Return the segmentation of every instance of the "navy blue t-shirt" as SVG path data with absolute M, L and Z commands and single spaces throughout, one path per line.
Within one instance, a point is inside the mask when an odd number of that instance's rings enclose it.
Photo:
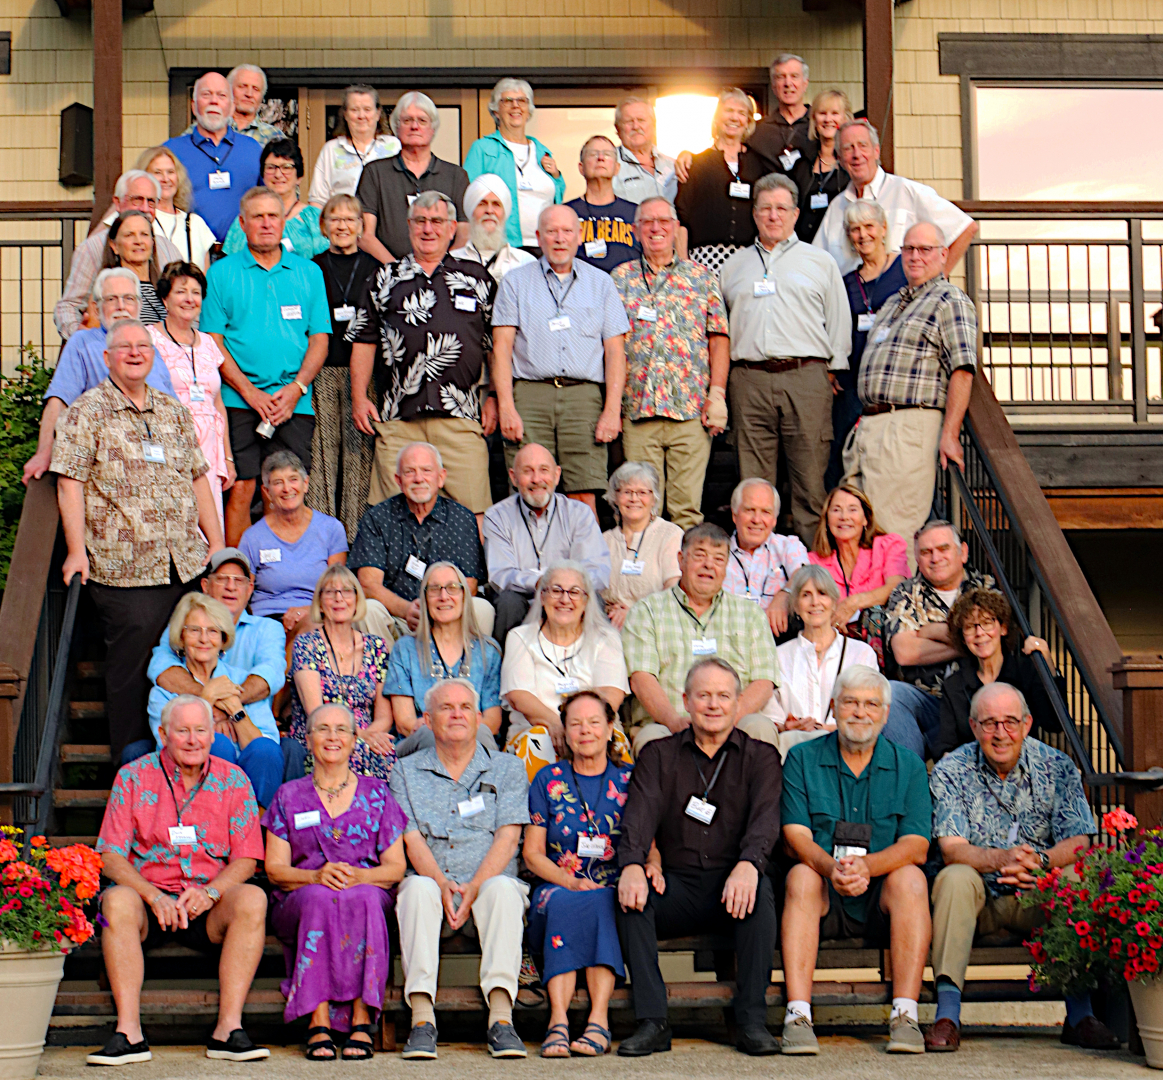
M 589 203 L 583 197 L 570 201 L 567 205 L 577 213 L 581 223 L 581 242 L 578 253 L 579 258 L 609 273 L 622 264 L 640 256 L 641 246 L 632 228 L 637 207 L 633 202 L 615 197 L 612 203 L 600 205 Z M 595 243 L 599 244 L 605 240 L 605 254 L 601 256 L 587 254 L 586 243 Z
M 843 279 L 847 292 L 852 313 L 852 351 L 850 355 L 850 369 L 854 381 L 866 343 L 868 331 L 859 329 L 860 316 L 867 313 L 875 314 L 889 299 L 907 285 L 900 256 L 896 255 L 879 277 L 870 282 L 864 282 L 859 279 L 858 270 L 854 270 L 845 275 Z

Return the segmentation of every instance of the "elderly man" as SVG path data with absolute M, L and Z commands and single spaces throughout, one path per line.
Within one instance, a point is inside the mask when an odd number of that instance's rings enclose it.
M 903 176 L 886 173 L 880 165 L 880 140 L 875 128 L 866 118 L 843 123 L 836 136 L 835 147 L 840 165 L 849 173 L 849 186 L 829 204 L 813 243 L 829 252 L 839 264 L 842 273 L 847 274 L 861 265 L 861 259 L 851 244 L 844 223 L 844 212 L 852 203 L 862 199 L 878 202 L 886 211 L 889 227 L 886 247 L 890 250 L 901 250 L 906 231 L 918 221 L 927 221 L 936 225 L 940 234 L 940 244 L 948 249 L 948 267 L 953 268 L 964 255 L 978 227 L 970 217 L 931 188 Z
M 555 492 L 563 472 L 550 452 L 541 444 L 528 443 L 515 454 L 508 476 L 516 493 L 486 510 L 482 531 L 490 585 L 497 591 L 494 636 L 504 649 L 508 631 L 523 622 L 543 569 L 567 559 L 581 563 L 590 574 L 596 591 L 607 588 L 610 575 L 609 552 L 594 515 L 577 502 Z
M 680 578 L 677 585 L 639 600 L 629 611 L 621 634 L 633 697 L 631 735 L 636 756 L 648 742 L 685 730 L 692 720 L 684 709 L 683 688 L 686 671 L 698 657 L 716 656 L 730 664 L 742 681 L 738 726 L 751 736 L 775 745 L 773 691 L 779 684 L 778 662 L 770 627 L 757 606 L 722 589 L 730 550 L 728 535 L 716 525 L 704 523 L 686 531 L 679 556 Z
M 778 1045 L 765 1026 L 766 1000 L 777 930 L 774 893 L 765 869 L 779 830 L 781 773 L 778 752 L 736 730 L 741 711 L 741 678 L 728 662 L 709 655 L 693 662 L 685 676 L 683 701 L 691 726 L 675 736 L 648 744 L 637 760 L 621 825 L 619 899 L 619 929 L 631 982 L 638 1031 L 619 1045 L 619 1056 L 643 1056 L 671 1049 L 666 990 L 658 965 L 658 939 L 717 932 L 733 935 L 737 962 L 737 990 L 734 1002 L 738 1050 L 753 1055 L 775 1054 Z M 652 844 L 656 842 L 663 866 L 648 879 L 644 866 Z
M 615 106 L 614 125 L 621 144 L 617 151 L 618 169 L 613 180 L 614 193 L 617 197 L 639 205 L 648 197 L 662 197 L 672 204 L 677 194 L 677 182 L 674 159 L 659 152 L 656 146 L 656 118 L 653 106 L 646 99 L 628 95 Z
M 730 502 L 735 531 L 731 539 L 724 589 L 757 605 L 764 610 L 772 631 L 777 637 L 787 632 L 790 612 L 788 584 L 792 575 L 809 562 L 807 549 L 799 538 L 775 533 L 775 526 L 780 512 L 780 499 L 776 490 L 766 479 L 750 478 L 740 482 L 733 491 Z
M 321 268 L 283 247 L 284 209 L 281 198 L 264 188 L 252 188 L 241 199 L 239 219 L 248 247 L 214 263 L 208 274 L 208 290 L 201 316 L 201 330 L 211 334 L 224 355 L 222 399 L 227 411 L 237 474 L 226 504 L 226 536 L 233 546 L 250 525 L 250 509 L 263 461 L 273 452 L 289 450 L 309 469 L 315 421 L 310 385 L 327 357 L 331 320 Z
M 936 1021 L 924 1038 L 929 1051 L 950 1052 L 959 1049 L 961 995 L 975 932 L 987 934 L 1006 929 L 1024 934 L 1042 921 L 1040 908 L 1021 906 L 1020 894 L 1036 885 L 1035 874 L 1058 867 L 1071 871 L 1080 851 L 1088 847 L 1097 829 L 1075 765 L 1067 755 L 1028 736 L 1033 722 L 1025 697 L 1010 684 L 995 682 L 978 689 L 970 705 L 970 725 L 975 739 L 942 758 L 929 778 L 933 800 L 933 832 L 946 865 L 933 883 L 933 938 L 932 963 L 938 1002 Z M 1119 1049 L 1119 1039 L 1093 1015 L 1089 992 L 1066 998 L 1067 1015 L 1060 1041 L 1090 1049 Z
M 486 746 L 476 739 L 480 716 L 476 691 L 468 680 L 450 679 L 435 684 L 425 696 L 424 722 L 432 729 L 435 745 L 400 759 L 392 772 L 391 791 L 408 817 L 404 839 L 409 865 L 408 875 L 401 884 L 397 902 L 401 957 L 405 977 L 404 996 L 412 1011 L 412 1029 L 403 1051 L 403 1058 L 436 1058 L 437 1033 L 434 1013 L 442 924 L 455 932 L 467 924 L 471 913 L 481 944 L 480 985 L 489 1008 L 487 1043 L 491 1057 L 524 1058 L 527 1053 L 511 1022 L 522 956 L 523 917 L 528 904 L 528 886 L 517 877 L 517 851 L 523 826 L 529 823 L 526 770 L 518 758 Z
M 666 507 L 671 520 L 684 529 L 702 523 L 702 495 L 712 438 L 727 427 L 726 388 L 729 366 L 728 316 L 716 275 L 705 267 L 677 256 L 678 222 L 674 206 L 662 196 L 648 195 L 638 205 L 634 221 L 643 246 L 644 258 L 625 263 L 612 276 L 632 326 L 626 341 L 627 373 L 623 409 L 623 446 L 627 460 L 652 464 L 665 483 Z
M 114 185 L 113 211 L 76 249 L 73 255 L 69 277 L 61 297 L 54 308 L 54 323 L 62 338 L 66 341 L 79 330 L 90 298 L 90 293 L 101 270 L 106 252 L 109 226 L 119 213 L 133 209 L 141 211 L 153 219 L 160 199 L 160 187 L 155 177 L 141 170 L 133 169 L 122 174 Z M 154 241 L 157 248 L 158 265 L 163 266 L 182 257 L 180 252 L 168 238 L 157 235 L 155 230 Z
M 457 243 L 463 243 L 469 232 L 461 209 L 468 185 L 468 175 L 460 166 L 437 158 L 430 148 L 441 123 L 436 104 L 426 94 L 411 90 L 400 97 L 389 118 L 390 127 L 401 143 L 400 153 L 395 156 L 368 162 L 361 173 L 356 195 L 363 207 L 364 229 L 359 246 L 384 263 L 403 258 L 412 248 L 409 213 L 416 196 L 427 191 L 443 192 L 453 200 L 453 219 L 459 217 L 461 224 L 457 232 Z
M 817 1054 L 819 1049 L 812 1025 L 811 1004 L 813 976 L 820 939 L 858 937 L 883 944 L 886 935 L 892 944 L 893 994 L 888 1053 L 924 1053 L 925 1045 L 918 1020 L 918 999 L 931 933 L 926 880 L 921 869 L 928 852 L 932 809 L 924 763 L 915 755 L 881 738 L 891 697 L 889 681 L 872 668 L 853 664 L 838 675 L 832 692 L 836 732 L 793 746 L 785 759 L 781 813 L 784 841 L 799 861 L 786 876 L 781 938 L 787 1001 L 781 1049 L 784 1054 Z
M 500 426 L 510 470 L 518 448 L 530 442 L 542 443 L 563 466 L 565 492 L 585 502 L 596 513 L 595 491 L 605 488 L 607 480 L 607 445 L 621 433 L 621 405 L 626 373 L 624 338 L 630 328 L 622 302 L 608 274 L 577 259 L 581 228 L 577 214 L 570 207 L 549 205 L 539 215 L 537 236 L 543 255 L 537 262 L 518 269 L 502 280 L 494 312 L 493 386 L 497 394 Z
M 87 582 L 102 625 L 107 654 L 105 665 L 106 700 L 117 705 L 109 717 L 111 752 L 115 762 L 127 744 L 150 734 L 146 718 L 148 686 L 145 674 L 150 653 L 187 583 L 200 573 L 209 556 L 223 546 L 215 500 L 205 475 L 208 470 L 190 413 L 174 399 L 145 385 L 154 357 L 154 347 L 148 332 L 138 320 L 121 320 L 108 331 L 105 358 L 110 373 L 103 383 L 81 395 L 58 422 L 50 469 L 58 475 L 57 494 L 67 550 L 62 574 L 66 585 L 77 572 Z
M 578 215 L 581 231 L 581 247 L 578 258 L 609 273 L 624 263 L 641 257 L 642 249 L 633 226 L 637 204 L 615 195 L 613 180 L 619 168 L 617 149 L 611 139 L 598 134 L 588 139 L 580 150 L 579 171 L 586 182 L 586 193 L 566 204 Z
M 192 186 L 195 205 L 220 244 L 239 212 L 241 196 L 260 181 L 261 144 L 256 139 L 245 137 L 231 126 L 235 110 L 235 99 L 227 79 L 217 72 L 207 72 L 194 83 L 192 107 L 194 122 L 192 129 L 165 142 L 186 169 Z
M 782 442 L 791 487 L 793 528 L 807 545 L 812 542 L 825 497 L 823 481 L 832 439 L 831 402 L 839 385 L 830 371 L 848 369 L 852 324 L 846 289 L 833 259 L 797 238 L 798 194 L 795 184 L 783 175 L 769 174 L 753 184 L 753 214 L 759 233 L 757 244 L 732 254 L 719 274 L 730 317 L 730 350 L 732 365 L 729 388 L 741 477 L 760 476 L 775 485 Z
M 870 329 L 857 380 L 857 392 L 863 407 L 862 419 L 844 449 L 845 479 L 863 489 L 875 507 L 879 526 L 907 538 L 927 519 L 932 502 L 938 463 L 945 469 L 950 461 L 965 467 L 959 432 L 971 395 L 977 360 L 977 314 L 973 300 L 944 276 L 950 254 L 936 226 L 925 221 L 908 229 L 900 258 L 908 286 L 882 306 Z
M 106 921 L 101 937 L 105 966 L 117 1012 L 115 1032 L 101 1051 L 87 1056 L 89 1065 L 115 1066 L 152 1060 L 140 1023 L 140 996 L 144 972 L 144 951 L 170 942 L 204 951 L 220 946 L 218 1021 L 205 1049 L 207 1058 L 244 1062 L 269 1057 L 269 1050 L 253 1045 L 242 1026 L 242 1010 L 264 948 L 266 897 L 261 888 L 248 883 L 263 855 L 258 809 L 249 781 L 239 768 L 210 754 L 215 727 L 210 704 L 198 696 L 178 695 L 163 707 L 159 731 L 161 748 L 118 770 L 95 847 L 104 859 L 103 874 L 114 883 L 101 896 L 101 913 Z
M 469 184 L 464 196 L 463 208 L 468 220 L 468 240 L 464 245 L 451 251 L 453 258 L 482 264 L 497 283 L 510 271 L 537 260 L 528 252 L 510 245 L 506 232 L 507 219 L 512 210 L 512 195 L 505 181 L 497 174 L 487 173 L 479 176 Z M 495 415 L 493 425 L 488 433 L 495 429 Z M 495 414 L 495 397 L 492 408 Z
M 778 163 L 784 172 L 789 172 L 800 158 L 808 155 L 812 145 L 809 135 L 810 116 L 806 99 L 809 83 L 809 66 L 802 57 L 787 52 L 775 57 L 770 66 L 770 80 L 772 93 L 778 103 L 777 108 L 760 122 L 747 144 L 770 160 Z
M 282 129 L 259 118 L 257 114 L 265 98 L 268 87 L 267 78 L 263 68 L 247 63 L 236 66 L 227 74 L 226 79 L 231 91 L 234 108 L 230 123 L 232 129 L 255 140 L 261 147 L 276 139 L 286 137 Z M 192 122 L 183 134 L 189 134 L 194 131 L 196 124 Z
M 394 478 L 398 454 L 404 445 L 421 440 L 438 447 L 449 468 L 449 496 L 481 516 L 491 504 L 487 449 L 483 435 L 478 384 L 486 370 L 495 283 L 482 266 L 453 259 L 448 253 L 456 232 L 456 206 L 446 194 L 428 190 L 415 198 L 407 210 L 411 253 L 385 266 L 367 283 L 346 336 L 353 341 L 351 363 L 352 411 L 356 428 L 376 438 L 368 501 L 372 506 L 400 492 Z M 366 394 L 374 370 L 379 407 Z

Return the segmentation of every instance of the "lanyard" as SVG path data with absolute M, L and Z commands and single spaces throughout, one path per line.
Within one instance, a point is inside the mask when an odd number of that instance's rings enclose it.
M 138 409 L 134 403 L 111 377 L 109 380 L 129 404 L 136 417 L 141 419 L 145 426 L 146 430 L 146 437 L 148 441 L 152 442 L 152 433 L 148 421 L 145 417 L 143 411 Z M 149 388 L 146 388 L 147 404 L 149 401 Z M 136 422 L 134 422 L 135 429 L 136 431 Z
M 655 285 L 663 278 L 669 279 L 669 271 L 671 267 L 675 265 L 676 259 L 667 264 L 655 275 L 654 284 L 652 284 L 647 273 L 647 266 L 644 256 L 640 256 L 640 267 L 644 284 L 652 298 L 655 294 Z
M 837 671 L 837 679 L 843 669 L 846 652 L 847 636 L 838 632 L 842 640 L 842 646 Z M 830 693 L 827 708 L 822 722 L 826 723 L 832 712 L 833 704 L 832 696 Z
M 627 551 L 633 555 L 633 561 L 637 563 L 639 560 L 639 553 L 643 545 L 646 534 L 649 528 L 653 523 L 653 518 L 645 527 L 639 535 L 638 547 L 632 549 L 627 542 Z
M 522 501 L 518 495 L 517 509 L 529 535 L 531 543 L 537 559 L 538 569 L 542 569 L 542 554 L 547 545 L 558 507 L 556 495 L 552 496 L 553 506 L 546 529 L 545 538 L 545 543 L 542 548 L 538 548 L 532 529 L 526 516 L 522 511 Z
M 537 638 L 537 642 L 539 650 L 547 662 L 564 678 L 568 678 L 568 663 L 572 659 L 580 652 L 581 644 L 574 652 L 567 654 L 563 653 L 561 657 L 561 666 L 546 653 L 542 643 L 543 631 L 539 628 Z M 549 642 L 551 646 L 556 647 L 553 642 Z M 564 650 L 566 646 L 560 647 Z
M 719 752 L 721 756 L 718 764 L 712 775 L 710 782 L 707 781 L 697 757 L 697 748 L 692 740 L 690 745 L 695 766 L 700 779 L 704 786 L 702 799 L 705 803 L 715 785 L 727 758 L 727 749 L 725 745 L 721 747 Z
M 705 629 L 704 625 L 692 611 L 675 595 L 674 591 L 679 586 L 674 586 L 671 591 L 675 598 L 679 607 L 695 624 L 699 631 L 705 633 Z M 708 610 L 707 619 L 708 624 L 713 615 L 717 604 L 721 596 L 721 592 Z
M 757 239 L 754 246 L 755 249 L 763 267 L 764 276 L 765 280 L 769 272 L 769 266 L 762 246 Z M 773 258 L 773 264 L 776 259 Z
M 225 154 L 220 158 L 206 149 L 206 143 L 212 141 L 204 138 L 202 142 L 195 142 L 193 138 L 191 140 L 192 144 L 209 158 L 218 166 L 219 170 L 229 157 L 234 145 L 233 141 L 228 141 L 224 138 L 223 142 L 227 142 L 228 148 Z
M 455 668 L 451 668 L 447 665 L 434 640 L 430 642 L 432 654 L 439 663 L 443 674 L 443 678 L 447 679 L 459 677 L 462 673 L 466 653 L 463 649 L 460 657 L 456 663 Z
M 621 162 L 648 172 L 652 178 L 657 176 L 656 158 L 653 149 L 651 153 L 651 163 L 649 166 L 643 165 L 639 159 L 635 155 L 631 153 L 627 156 L 628 152 L 624 146 L 619 146 L 619 158 Z
M 353 641 L 352 666 L 352 671 L 350 676 L 344 676 L 341 670 L 337 655 L 325 626 L 321 628 L 331 654 L 336 675 L 341 679 L 350 677 L 355 678 L 355 650 Z
M 864 284 L 857 271 L 856 279 L 861 298 L 869 315 L 874 313 L 869 295 L 865 292 Z
M 1015 823 L 1017 819 L 1017 812 L 1012 801 L 1009 806 L 1001 797 L 1000 792 L 994 790 L 989 774 L 989 768 L 983 766 L 980 744 L 976 748 L 976 761 L 978 770 L 989 793 L 996 801 L 1001 808 L 1006 811 Z M 1023 781 L 1019 782 L 1018 789 L 1014 800 L 1020 795 L 1021 787 L 1023 782 L 1029 782 L 1029 776 L 1023 772 Z M 1031 783 L 1031 797 L 1033 795 Z
M 571 278 L 559 300 L 554 288 L 551 284 L 547 273 L 544 277 L 546 286 L 556 306 L 556 311 L 557 315 L 561 315 L 563 307 L 571 289 L 577 280 L 577 275 L 576 270 L 571 270 Z M 556 278 L 556 273 L 550 268 L 549 272 Z
M 583 793 L 574 771 L 572 763 L 569 763 L 570 774 L 572 782 L 572 786 L 576 792 L 586 814 L 587 824 L 587 834 L 592 837 L 598 835 L 595 830 L 597 829 L 594 812 L 591 809 Z M 599 800 L 601 796 L 599 787 Z M 599 779 L 604 778 L 604 774 Z
M 371 160 L 376 148 L 376 137 L 374 136 L 369 145 L 366 158 L 360 151 L 349 134 L 348 141 L 353 152 L 360 162 L 361 168 L 370 160 Z
M 166 333 L 170 340 L 184 352 L 188 346 L 190 354 L 191 371 L 195 387 L 198 382 L 195 359 L 195 351 L 197 339 L 197 331 L 191 329 L 195 339 L 191 345 L 186 346 L 176 341 L 168 327 L 168 320 L 163 318 L 162 323 Z
M 744 578 L 745 590 L 750 594 L 749 574 L 739 554 L 739 549 L 734 549 L 731 554 L 736 561 Z M 765 595 L 766 585 L 771 578 L 770 563 L 770 554 L 765 550 L 765 565 L 764 576 L 759 593 L 761 597 Z M 789 579 L 786 568 L 783 563 L 778 563 L 779 568 L 783 575 L 785 585 Z
M 344 306 L 349 306 L 349 295 L 357 273 L 359 269 L 360 258 L 358 251 L 354 257 L 352 270 L 346 285 L 342 290 L 342 297 Z M 335 264 L 330 250 L 327 254 L 327 262 L 333 278 L 337 286 L 339 281 L 336 271 Z
M 189 807 L 209 776 L 208 768 L 184 803 L 179 805 L 173 785 L 162 763 L 162 771 L 173 800 L 179 827 L 182 827 L 182 816 Z
M 511 151 L 515 165 L 522 178 L 524 178 L 525 170 L 529 165 L 531 161 L 534 148 L 533 144 L 526 140 L 526 154 L 524 162 L 520 164 L 517 163 L 516 154 Z

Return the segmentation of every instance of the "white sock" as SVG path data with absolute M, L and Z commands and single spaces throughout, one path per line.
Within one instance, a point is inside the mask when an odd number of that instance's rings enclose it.
M 811 1022 L 812 1016 L 810 1001 L 800 1000 L 791 1000 L 787 1003 L 785 1015 L 785 1024 L 791 1023 L 797 1016 L 801 1016 Z
M 918 1004 L 916 1000 L 902 997 L 894 997 L 892 1002 L 891 1019 L 895 1019 L 899 1015 L 905 1015 L 911 1018 L 915 1022 L 919 1023 L 919 1019 Z

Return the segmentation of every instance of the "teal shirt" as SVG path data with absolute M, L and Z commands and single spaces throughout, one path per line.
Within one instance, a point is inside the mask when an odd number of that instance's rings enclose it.
M 838 820 L 872 825 L 870 853 L 886 849 L 903 836 L 913 835 L 931 839 L 932 806 L 925 764 L 916 753 L 878 737 L 871 761 L 857 778 L 842 760 L 836 732 L 792 747 L 784 763 L 781 809 L 781 825 L 800 825 L 811 829 L 814 842 L 831 855 L 835 828 Z M 856 897 L 841 897 L 842 904 L 852 917 L 864 922 L 867 894 Z
M 517 173 L 513 156 L 498 131 L 474 141 L 470 148 L 463 165 L 471 182 L 483 174 L 490 173 L 498 175 L 505 181 L 511 193 L 513 210 L 507 217 L 506 228 L 507 238 L 512 247 L 521 248 L 523 239 L 518 208 Z M 554 179 L 555 196 L 554 203 L 562 203 L 565 191 L 565 179 L 560 175 Z M 534 137 L 528 136 L 536 148 L 536 160 L 551 152 L 546 146 Z
M 284 229 L 284 246 L 290 241 L 292 251 L 306 259 L 310 259 L 329 248 L 329 242 L 321 233 L 319 224 L 321 210 L 317 207 L 309 205 L 295 217 L 285 222 Z M 227 256 L 243 250 L 248 244 L 237 216 L 230 226 L 223 244 L 223 251 Z
M 229 352 L 255 388 L 271 393 L 295 380 L 307 350 L 309 335 L 331 332 L 332 324 L 322 272 L 316 264 L 283 248 L 280 262 L 268 271 L 257 263 L 248 247 L 213 263 L 207 273 L 208 287 L 201 314 L 200 329 L 205 332 L 222 334 Z M 222 399 L 227 408 L 249 408 L 240 395 L 223 382 Z M 295 413 L 313 415 L 311 388 L 296 404 Z

